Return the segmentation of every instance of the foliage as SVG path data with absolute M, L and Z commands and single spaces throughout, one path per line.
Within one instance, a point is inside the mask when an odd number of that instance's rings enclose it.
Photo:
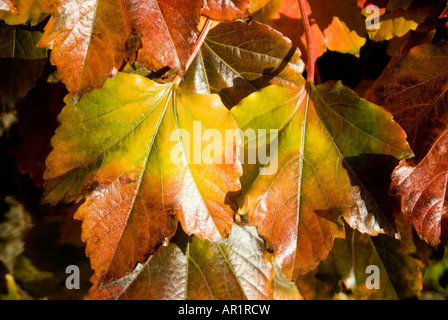
M 448 22 L 446 1 L 404 0 L 111 0 L 0 0 L 0 98 L 2 105 L 0 133 L 2 180 L 12 182 L 1 187 L 0 252 L 1 298 L 6 299 L 58 298 L 123 299 L 402 299 L 448 298 L 447 257 L 442 254 L 448 244 L 448 206 L 446 200 L 448 177 Z M 81 265 L 83 290 L 70 294 L 61 285 L 67 264 Z M 368 287 L 369 266 L 378 268 L 380 287 Z M 55 256 L 66 253 L 58 264 L 43 263 L 49 247 Z M 372 4 L 379 14 L 377 25 L 370 26 Z M 349 81 L 342 74 L 350 69 Z

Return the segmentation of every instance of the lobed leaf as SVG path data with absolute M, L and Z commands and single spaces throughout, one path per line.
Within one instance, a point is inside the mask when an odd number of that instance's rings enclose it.
M 394 65 L 387 69 L 378 81 L 369 98 L 378 103 L 394 114 L 397 120 L 407 131 L 411 145 L 417 157 L 408 161 L 402 161 L 393 174 L 393 183 L 392 188 L 395 193 L 401 196 L 403 209 L 407 218 L 414 223 L 415 228 L 419 235 L 433 245 L 438 245 L 441 241 L 446 244 L 446 236 L 448 229 L 446 220 L 447 214 L 445 197 L 446 191 L 446 142 L 445 131 L 448 124 L 447 102 L 448 74 L 448 46 L 445 41 L 438 44 L 427 44 L 415 47 Z
M 193 236 L 188 239 L 186 244 L 170 243 L 162 248 L 143 265 L 139 265 L 132 273 L 119 280 L 100 287 L 94 285 L 90 293 L 89 299 L 142 300 L 178 300 L 182 299 L 195 300 L 261 300 L 273 298 L 273 292 L 274 270 L 270 262 L 270 255 L 266 250 L 262 240 L 257 236 L 255 228 L 235 225 L 229 238 L 215 244 L 200 240 Z
M 193 62 L 184 78 L 182 87 L 197 93 L 219 93 L 225 105 L 231 108 L 247 95 L 270 84 L 278 84 L 295 88 L 302 78 L 301 74 L 304 69 L 304 65 L 300 58 L 300 52 L 292 46 L 291 41 L 270 27 L 254 21 L 248 24 L 241 21 L 221 23 L 210 31 L 198 55 Z
M 249 129 L 257 131 L 277 129 L 279 133 L 258 133 L 268 144 L 277 139 L 278 146 L 270 149 L 270 160 L 267 164 L 245 165 L 242 180 L 242 196 L 248 196 L 247 207 L 249 222 L 257 226 L 259 234 L 266 240 L 269 248 L 273 250 L 276 262 L 288 278 L 292 279 L 313 269 L 326 257 L 333 244 L 333 238 L 345 236 L 340 218 L 344 217 L 352 227 L 373 235 L 383 232 L 393 232 L 394 228 L 361 181 L 349 159 L 354 159 L 372 164 L 376 155 L 388 155 L 399 159 L 409 156 L 411 152 L 402 129 L 392 120 L 392 116 L 377 106 L 362 99 L 339 82 L 330 82 L 319 86 L 308 84 L 296 89 L 270 86 L 245 98 L 231 111 L 243 132 Z M 244 141 L 248 149 L 252 148 L 249 135 L 249 141 Z M 259 142 L 257 149 L 269 147 Z
M 45 201 L 53 203 L 63 200 L 67 202 L 81 200 L 86 193 L 88 199 L 78 210 L 76 218 L 83 220 L 83 240 L 87 242 L 87 252 L 97 275 L 102 282 L 117 279 L 134 269 L 136 264 L 143 261 L 175 233 L 178 219 L 188 234 L 195 234 L 201 239 L 216 241 L 229 234 L 233 220 L 233 211 L 226 203 L 227 192 L 240 190 L 239 178 L 241 171 L 236 150 L 239 144 L 237 137 L 231 141 L 213 141 L 215 147 L 218 142 L 220 148 L 214 148 L 211 163 L 207 157 L 210 144 L 200 143 L 204 133 L 209 128 L 225 137 L 225 130 L 236 130 L 236 123 L 216 95 L 199 95 L 183 91 L 172 84 L 158 84 L 139 76 L 120 73 L 113 80 L 109 80 L 104 88 L 87 95 L 75 106 L 70 99 L 66 97 L 66 106 L 58 118 L 61 124 L 52 140 L 53 150 L 47 160 Z M 195 161 L 197 154 L 202 157 Z
M 189 58 L 197 37 L 195 32 L 200 18 L 200 11 L 204 2 L 200 0 L 189 1 L 185 0 L 170 1 L 166 0 L 153 0 L 149 1 L 135 0 L 100 0 L 76 1 L 65 0 L 60 3 L 60 10 L 53 14 L 45 29 L 45 33 L 39 43 L 40 46 L 53 46 L 51 62 L 58 67 L 59 75 L 76 101 L 84 94 L 103 86 L 108 77 L 113 77 L 124 61 L 133 62 L 138 50 L 138 61 L 150 68 L 155 65 L 167 66 L 181 73 L 185 73 L 185 65 Z

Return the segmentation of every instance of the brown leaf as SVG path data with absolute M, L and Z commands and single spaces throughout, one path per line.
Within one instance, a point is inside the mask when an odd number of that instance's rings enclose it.
M 45 29 L 45 33 L 39 43 L 40 46 L 53 46 L 51 57 L 51 62 L 58 67 L 59 75 L 76 101 L 84 94 L 103 86 L 108 77 L 114 77 L 124 60 L 132 62 L 138 49 L 138 58 L 143 64 L 156 60 L 160 65 L 170 67 L 181 73 L 185 73 L 185 66 L 197 38 L 195 31 L 200 19 L 200 11 L 203 4 L 201 0 L 178 0 L 174 1 L 162 0 L 143 1 L 139 0 L 87 0 L 63 0 L 59 11 L 53 14 Z
M 447 230 L 446 219 L 447 214 L 445 201 L 446 187 L 446 128 L 448 124 L 447 94 L 448 90 L 448 45 L 445 41 L 438 44 L 428 44 L 415 47 L 394 65 L 387 69 L 378 81 L 373 91 L 372 100 L 388 109 L 406 130 L 409 142 L 416 156 L 415 159 L 402 161 L 393 173 L 393 191 L 402 197 L 402 206 L 408 219 L 414 223 L 414 227 L 421 237 L 427 240 L 433 245 L 438 245 L 441 241 L 446 243 L 446 234 Z

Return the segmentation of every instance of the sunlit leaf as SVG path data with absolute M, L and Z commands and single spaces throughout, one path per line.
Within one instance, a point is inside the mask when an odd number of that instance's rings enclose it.
M 312 47 L 315 52 L 316 58 L 322 55 L 327 49 L 344 53 L 358 54 L 365 42 L 366 30 L 364 21 L 359 7 L 357 7 L 355 2 L 351 0 L 334 1 L 330 0 L 307 0 L 307 11 L 311 23 L 312 41 Z M 301 17 L 299 5 L 297 0 L 289 0 L 283 1 L 273 0 L 266 2 L 264 6 L 259 3 L 262 1 L 257 0 L 256 2 L 260 8 L 255 12 L 254 17 L 259 21 L 268 24 L 292 40 L 294 45 L 298 46 L 306 57 L 307 52 L 306 41 L 306 37 Z
M 205 5 L 201 12 L 204 15 L 214 20 L 232 20 L 246 18 L 249 14 L 249 10 L 250 0 L 206 0 Z
M 238 178 L 241 174 L 236 149 L 239 143 L 238 139 L 215 141 L 220 148 L 213 149 L 214 155 L 204 158 L 211 143 L 201 142 L 204 132 L 209 129 L 225 138 L 225 130 L 237 129 L 235 121 L 216 95 L 201 95 L 185 92 L 172 83 L 158 84 L 139 76 L 120 73 L 102 89 L 85 96 L 76 106 L 67 97 L 65 107 L 58 118 L 61 124 L 52 140 L 54 149 L 47 159 L 46 181 L 46 201 L 54 203 L 61 200 L 70 201 L 80 200 L 86 194 L 87 199 L 77 212 L 76 218 L 83 220 L 83 238 L 87 243 L 87 250 L 97 275 L 102 280 L 117 279 L 135 268 L 137 262 L 142 262 L 175 232 L 178 219 L 187 233 L 196 235 L 200 238 L 216 241 L 229 234 L 233 220 L 233 211 L 226 203 L 226 193 L 240 189 Z
M 261 145 L 257 145 L 258 151 L 267 146 L 262 144 L 264 140 L 270 141 L 270 158 L 266 164 L 250 165 L 245 164 L 242 180 L 243 195 L 248 197 L 247 207 L 249 222 L 257 226 L 259 234 L 266 240 L 284 274 L 293 279 L 316 267 L 319 261 L 324 260 L 333 244 L 333 238 L 344 236 L 342 216 L 355 228 L 373 235 L 384 232 L 393 233 L 394 228 L 386 214 L 382 211 L 356 173 L 356 166 L 375 165 L 376 157 L 391 156 L 400 159 L 411 155 L 404 132 L 392 119 L 391 115 L 377 106 L 362 99 L 339 82 L 330 82 L 319 86 L 308 83 L 299 89 L 270 86 L 245 98 L 231 111 L 242 130 L 254 129 L 261 137 Z M 250 138 L 245 142 L 249 150 L 254 148 L 249 144 Z M 278 133 L 260 130 L 278 129 Z M 276 140 L 279 145 L 273 147 Z
M 0 20 L 4 20 L 8 24 L 12 25 L 27 24 L 35 25 L 43 20 L 51 13 L 57 10 L 57 6 L 58 2 L 51 0 L 0 0 Z
M 103 86 L 108 77 L 113 77 L 122 64 L 124 59 L 132 62 L 141 42 L 142 47 L 138 53 L 138 60 L 148 67 L 153 67 L 153 63 L 163 66 L 167 66 L 183 72 L 197 37 L 195 32 L 200 18 L 200 10 L 203 4 L 200 0 L 189 1 L 185 0 L 168 1 L 164 0 L 153 0 L 149 1 L 135 0 L 102 0 L 74 1 L 64 0 L 60 5 L 59 11 L 53 14 L 45 29 L 45 33 L 38 44 L 42 46 L 53 46 L 51 62 L 58 67 L 59 75 L 76 101 L 81 95 Z

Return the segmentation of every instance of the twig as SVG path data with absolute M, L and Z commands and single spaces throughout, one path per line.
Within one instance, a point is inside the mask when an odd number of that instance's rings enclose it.
M 299 5 L 301 13 L 302 20 L 303 26 L 305 30 L 307 50 L 307 55 L 308 59 L 307 64 L 307 81 L 313 82 L 315 78 L 315 52 L 312 46 L 312 39 L 311 28 L 308 15 L 306 8 L 306 0 L 298 0 Z

